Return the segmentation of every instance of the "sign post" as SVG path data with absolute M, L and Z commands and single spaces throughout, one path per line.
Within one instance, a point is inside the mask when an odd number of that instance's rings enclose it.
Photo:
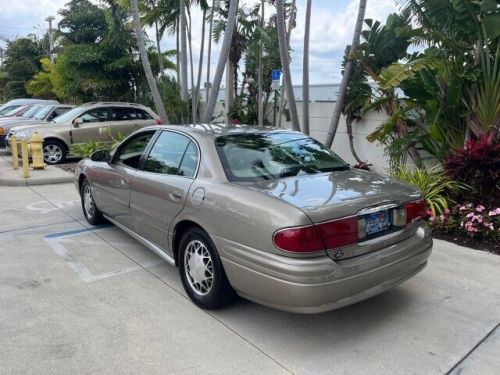
M 276 127 L 276 115 L 277 97 L 277 93 L 280 87 L 281 75 L 281 71 L 279 70 L 273 70 L 271 74 L 272 84 L 271 83 L 271 88 L 274 92 L 273 117 L 273 126 Z

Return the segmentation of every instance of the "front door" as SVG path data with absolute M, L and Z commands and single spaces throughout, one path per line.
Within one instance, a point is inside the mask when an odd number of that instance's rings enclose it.
M 91 109 L 84 113 L 80 117 L 84 122 L 79 124 L 74 123 L 72 127 L 72 134 L 71 138 L 73 143 L 84 143 L 90 141 L 111 141 L 112 139 L 110 135 L 109 125 L 110 113 L 109 108 L 105 107 Z
M 153 136 L 156 131 L 146 131 L 138 134 L 132 137 L 120 146 L 114 154 L 112 160 L 108 163 L 98 163 L 103 165 L 96 170 L 96 174 L 92 177 L 94 192 L 94 196 L 97 207 L 117 222 L 133 230 L 133 224 L 130 211 L 130 198 L 131 194 L 130 187 L 138 168 L 141 157 Z
M 198 165 L 198 148 L 192 140 L 183 134 L 171 131 L 163 131 L 156 140 L 144 162 L 142 168 L 136 174 L 130 185 L 131 193 L 131 199 L 130 208 L 135 230 L 140 235 L 164 249 L 170 251 L 168 247 L 168 231 L 170 223 L 180 213 L 183 208 Z

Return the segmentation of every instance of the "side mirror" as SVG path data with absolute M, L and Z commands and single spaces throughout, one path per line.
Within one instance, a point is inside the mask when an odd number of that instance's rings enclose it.
M 98 150 L 93 153 L 90 158 L 92 161 L 99 162 L 109 162 L 111 158 L 110 153 L 108 150 Z
M 77 118 L 73 121 L 73 125 L 76 129 L 77 128 L 82 124 L 83 124 L 83 119 L 81 118 Z

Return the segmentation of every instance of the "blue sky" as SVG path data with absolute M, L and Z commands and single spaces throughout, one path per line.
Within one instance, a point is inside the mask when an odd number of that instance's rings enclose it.
M 358 0 L 313 0 L 310 51 L 310 83 L 331 83 L 338 82 L 340 78 L 340 63 L 345 46 L 350 43 L 358 5 Z M 68 0 L 0 0 L 0 37 L 13 38 L 17 36 L 24 36 L 30 33 L 42 34 L 47 30 L 47 23 L 43 20 L 49 15 L 56 15 L 56 21 L 60 18 L 57 14 L 57 10 L 63 7 Z M 297 0 L 298 13 L 297 18 L 297 27 L 293 30 L 291 43 L 293 51 L 291 68 L 294 83 L 300 83 L 302 78 L 302 61 L 303 27 L 305 8 L 305 0 Z M 368 4 L 366 17 L 384 20 L 386 16 L 397 9 L 395 0 L 370 0 Z M 197 64 L 201 30 L 200 24 L 201 16 L 200 12 L 193 12 L 193 50 L 195 63 Z M 165 48 L 173 48 L 174 44 L 173 37 L 167 35 L 162 42 Z M 240 0 L 240 3 L 252 4 L 260 0 Z M 218 49 L 216 45 L 212 59 L 217 56 Z M 267 13 L 272 13 L 270 7 Z

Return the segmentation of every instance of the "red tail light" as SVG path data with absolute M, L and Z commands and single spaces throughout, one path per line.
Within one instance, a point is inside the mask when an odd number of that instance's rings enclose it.
M 156 124 L 158 125 L 162 125 L 162 120 L 160 118 L 156 118 Z
M 282 250 L 290 252 L 305 253 L 322 251 L 324 250 L 324 246 L 323 242 L 319 236 L 317 229 L 313 225 L 309 226 L 294 228 L 288 228 L 280 230 L 275 233 L 273 238 L 275 246 Z
M 358 217 L 351 217 L 319 224 L 317 226 L 318 231 L 326 246 L 326 249 L 330 249 L 355 244 L 358 240 Z
M 354 217 L 326 222 L 309 226 L 283 229 L 276 232 L 273 237 L 275 246 L 282 250 L 290 252 L 303 253 L 317 252 L 353 244 L 358 241 L 358 219 Z
M 424 200 L 420 200 L 418 201 L 410 202 L 405 204 L 406 211 L 407 217 L 407 224 L 415 221 L 422 220 L 427 216 L 427 208 Z

